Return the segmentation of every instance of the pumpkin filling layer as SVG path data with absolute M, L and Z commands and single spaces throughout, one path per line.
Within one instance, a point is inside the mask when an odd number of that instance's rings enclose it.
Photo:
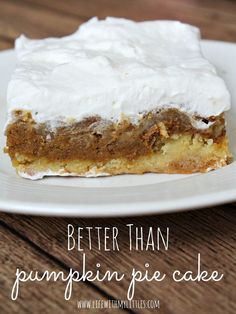
M 14 111 L 14 121 L 8 125 L 6 132 L 7 140 L 6 151 L 10 156 L 15 167 L 18 171 L 32 177 L 37 173 L 41 173 L 41 177 L 47 174 L 74 175 L 105 175 L 127 173 L 159 172 L 166 173 L 183 173 L 204 172 L 220 167 L 229 163 L 231 156 L 228 150 L 228 145 L 225 133 L 225 125 L 224 116 L 212 117 L 208 120 L 194 117 L 194 122 L 185 114 L 175 109 L 153 111 L 143 115 L 136 124 L 132 123 L 125 117 L 118 123 L 102 119 L 98 116 L 89 117 L 79 122 L 73 120 L 59 123 L 53 127 L 48 123 L 36 123 L 32 117 L 31 113 L 26 111 Z M 199 129 L 193 126 L 198 122 L 205 124 L 206 128 Z

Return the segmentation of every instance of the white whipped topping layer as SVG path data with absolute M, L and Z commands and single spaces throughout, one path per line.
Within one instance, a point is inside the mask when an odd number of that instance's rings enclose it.
M 206 60 L 202 55 L 200 47 L 200 31 L 195 27 L 175 21 L 154 21 L 136 22 L 129 20 L 109 17 L 104 20 L 92 19 L 82 25 L 74 34 L 61 38 L 50 38 L 39 40 L 31 40 L 22 35 L 16 41 L 16 48 L 18 63 L 8 87 L 8 112 L 18 109 L 31 111 L 36 122 L 55 121 L 62 121 L 73 118 L 78 120 L 96 114 L 106 119 L 119 120 L 124 114 L 136 122 L 142 113 L 153 109 L 175 107 L 191 115 L 197 114 L 202 117 L 216 116 L 230 108 L 230 96 L 223 80 L 217 75 L 215 67 Z

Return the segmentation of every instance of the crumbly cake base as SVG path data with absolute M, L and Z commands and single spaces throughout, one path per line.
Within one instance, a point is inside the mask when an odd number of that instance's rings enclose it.
M 22 155 L 18 155 L 12 160 L 14 166 L 19 174 L 26 178 L 35 179 L 39 179 L 45 176 L 59 175 L 62 176 L 83 176 L 92 177 L 110 175 L 116 175 L 124 173 L 137 174 L 142 174 L 147 172 L 162 173 L 177 173 L 186 174 L 198 172 L 205 172 L 225 166 L 230 162 L 231 156 L 228 150 L 228 142 L 226 136 L 222 136 L 215 144 L 211 139 L 206 140 L 200 134 L 193 135 L 174 135 L 170 138 L 166 139 L 166 141 L 159 152 L 153 152 L 147 155 L 131 160 L 124 158 L 118 158 L 105 161 L 97 162 L 89 160 L 79 160 L 77 159 L 65 161 L 49 161 L 46 157 L 30 161 Z

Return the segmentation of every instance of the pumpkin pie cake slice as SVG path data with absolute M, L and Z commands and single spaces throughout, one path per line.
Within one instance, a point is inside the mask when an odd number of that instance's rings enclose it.
M 8 107 L 8 117 L 5 130 L 6 138 L 5 150 L 9 155 L 15 168 L 20 176 L 31 179 L 39 179 L 45 176 L 82 176 L 91 177 L 129 173 L 142 174 L 147 172 L 168 173 L 183 173 L 206 172 L 228 165 L 232 157 L 228 148 L 224 114 L 230 107 L 230 95 L 224 82 L 218 75 L 215 67 L 206 60 L 201 53 L 199 28 L 176 21 L 152 21 L 138 22 L 117 18 L 107 18 L 103 21 L 94 18 L 81 25 L 74 34 L 61 38 L 51 38 L 35 40 L 29 39 L 22 35 L 16 40 L 15 48 L 17 56 L 17 64 L 8 87 L 7 103 Z

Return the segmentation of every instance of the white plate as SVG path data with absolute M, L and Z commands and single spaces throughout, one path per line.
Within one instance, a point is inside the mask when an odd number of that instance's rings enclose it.
M 116 216 L 148 214 L 156 214 L 193 208 L 197 208 L 229 202 L 236 200 L 236 161 L 224 168 L 206 174 L 184 175 L 164 175 L 160 174 L 128 175 L 100 178 L 49 178 L 39 181 L 29 181 L 18 177 L 12 168 L 8 157 L 1 151 L 5 140 L 1 130 L 0 146 L 1 144 L 0 161 L 0 209 L 9 212 L 29 214 L 35 214 L 69 216 Z M 236 157 L 236 91 L 235 87 L 236 77 L 236 44 L 211 41 L 203 41 L 202 44 L 205 56 L 217 66 L 219 72 L 226 81 L 232 95 L 232 102 L 233 106 L 227 117 L 229 134 L 232 152 Z M 11 50 L 0 53 L 0 129 L 3 131 L 6 106 L 6 87 L 15 64 L 15 53 Z

